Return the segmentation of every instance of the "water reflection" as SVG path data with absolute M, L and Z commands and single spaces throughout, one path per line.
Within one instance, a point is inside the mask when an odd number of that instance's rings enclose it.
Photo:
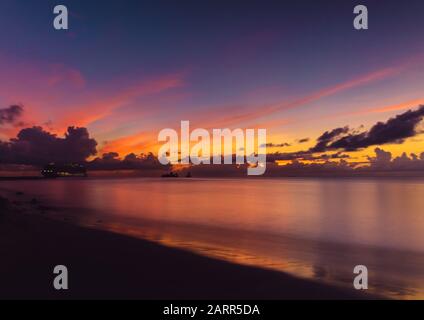
M 343 180 L 295 179 L 257 180 L 181 179 L 171 180 L 149 179 L 117 179 L 113 180 L 66 180 L 8 182 L 7 188 L 13 188 L 35 194 L 58 206 L 66 207 L 80 223 L 153 240 L 166 245 L 189 249 L 202 254 L 245 264 L 256 265 L 285 271 L 304 277 L 352 286 L 353 266 L 360 264 L 368 266 L 370 279 L 369 286 L 376 292 L 398 298 L 422 298 L 424 290 L 424 216 L 421 211 L 424 206 L 424 183 L 420 181 L 386 180 Z

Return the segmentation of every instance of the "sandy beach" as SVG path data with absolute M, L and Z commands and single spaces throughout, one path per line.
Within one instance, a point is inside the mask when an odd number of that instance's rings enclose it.
M 284 273 L 233 264 L 201 256 L 182 250 L 162 246 L 155 243 L 108 232 L 75 226 L 66 221 L 55 221 L 42 214 L 46 208 L 33 201 L 10 201 L 3 198 L 1 202 L 0 227 L 0 256 L 2 257 L 0 267 L 0 299 L 22 298 L 27 299 L 121 299 L 125 298 L 138 299 L 355 299 L 372 298 L 353 290 L 345 289 L 296 278 Z M 69 290 L 61 291 L 53 289 L 53 267 L 60 264 L 67 266 L 69 271 Z

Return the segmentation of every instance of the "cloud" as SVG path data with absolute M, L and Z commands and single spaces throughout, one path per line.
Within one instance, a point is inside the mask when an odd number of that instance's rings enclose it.
M 349 158 L 349 155 L 344 153 L 340 152 L 329 154 L 325 153 L 316 155 L 312 152 L 306 151 L 298 151 L 300 152 L 282 153 L 277 152 L 275 153 L 267 155 L 267 162 L 284 161 L 318 161 L 334 159 L 344 159 Z
M 392 159 L 392 154 L 379 148 L 374 149 L 375 157 L 367 157 L 370 162 L 369 170 L 379 171 L 392 170 L 390 171 L 420 170 L 424 170 L 424 151 L 419 156 L 413 153 L 408 156 L 405 152 L 400 156 Z
M 101 158 L 97 158 L 87 163 L 87 168 L 95 170 L 130 170 L 128 169 L 137 170 L 169 170 L 170 166 L 161 164 L 156 156 L 151 153 L 137 155 L 133 153 L 128 154 L 122 159 L 120 159 L 118 153 L 114 152 L 104 153 Z
M 31 165 L 44 165 L 51 162 L 65 163 L 72 162 L 84 162 L 88 157 L 96 154 L 96 147 L 97 143 L 94 139 L 90 138 L 86 128 L 69 127 L 63 138 L 58 137 L 55 135 L 43 130 L 41 127 L 35 126 L 36 127 L 22 129 L 18 134 L 16 138 L 12 139 L 8 142 L 0 142 L 0 163 L 26 164 Z
M 276 152 L 271 154 L 267 154 L 267 162 L 283 161 L 302 160 L 308 160 L 312 157 L 312 153 L 310 153 L 306 151 L 301 151 L 297 152 L 292 152 L 286 153 Z
M 390 152 L 387 152 L 379 148 L 374 149 L 376 156 L 374 157 L 368 157 L 369 162 L 370 160 L 371 167 L 384 169 L 385 168 L 389 168 L 391 163 L 392 155 Z
M 322 152 L 332 150 L 337 150 L 354 151 L 376 145 L 382 145 L 390 143 L 401 143 L 406 139 L 414 136 L 420 132 L 416 131 L 417 126 L 422 120 L 424 116 L 424 105 L 420 105 L 416 110 L 409 110 L 392 118 L 385 122 L 377 122 L 369 131 L 359 132 L 355 132 L 348 127 L 338 128 L 326 132 L 317 139 L 317 144 L 308 151 L 313 152 Z
M 367 131 L 361 131 L 352 129 L 347 126 L 341 127 L 326 131 L 318 137 L 315 145 L 307 150 L 285 153 L 273 153 L 267 155 L 267 162 L 284 161 L 318 161 L 334 159 L 344 159 L 350 156 L 340 151 L 350 152 L 354 151 L 375 145 L 382 145 L 390 143 L 401 143 L 407 138 L 412 137 L 420 133 L 417 129 L 418 125 L 422 120 L 424 116 L 424 106 L 420 106 L 415 110 L 410 110 L 391 118 L 385 122 L 378 122 Z M 372 161 L 378 161 L 387 156 L 382 150 L 377 148 L 378 157 Z
M 338 159 L 346 159 L 351 157 L 347 154 L 340 152 L 336 152 L 338 153 L 330 154 L 322 154 L 318 156 L 315 156 L 314 155 L 313 160 L 321 160 Z
M 254 121 L 255 126 L 265 128 L 277 125 L 278 126 L 287 122 L 287 120 L 275 119 L 275 114 L 280 112 L 299 108 L 346 91 L 372 83 L 380 81 L 393 76 L 405 68 L 405 64 L 400 64 L 399 66 L 389 67 L 373 71 L 359 76 L 343 82 L 319 89 L 313 92 L 307 93 L 293 100 L 288 101 L 284 100 L 276 103 L 262 105 L 250 104 L 228 105 L 216 106 L 209 111 L 201 114 L 198 119 L 199 123 L 198 127 L 208 128 L 225 127 L 239 127 L 246 123 Z M 274 117 L 270 120 L 257 120 L 272 115 Z
M 127 123 L 129 119 L 134 120 L 134 111 L 126 116 L 125 111 L 117 111 L 118 109 L 133 106 L 138 115 L 148 113 L 158 113 L 164 111 L 158 106 L 152 108 L 145 100 L 160 97 L 175 92 L 169 90 L 182 88 L 185 84 L 186 71 L 174 72 L 170 74 L 149 74 L 136 72 L 97 81 L 91 81 L 85 78 L 83 70 L 76 69 L 67 65 L 41 61 L 36 59 L 27 60 L 6 55 L 0 53 L 0 97 L 9 104 L 25 104 L 25 113 L 22 118 L 27 127 L 50 121 L 50 130 L 58 135 L 66 130 L 69 124 L 81 127 L 91 127 L 92 133 L 103 132 L 107 130 L 118 130 L 119 126 Z M 10 138 L 16 136 L 18 130 L 14 127 L 5 129 L 0 122 L 1 135 Z M 109 119 L 114 120 L 104 125 L 100 120 Z M 23 123 L 18 127 L 24 127 Z M 119 113 L 120 117 L 115 116 Z
M 263 147 L 271 148 L 284 147 L 288 147 L 292 145 L 288 143 L 281 143 L 277 144 L 273 143 L 267 143 L 260 146 Z
M 69 127 L 63 137 L 59 137 L 55 134 L 49 132 L 38 126 L 34 126 L 20 130 L 16 137 L 7 141 L 0 141 L 0 165 L 25 165 L 42 166 L 52 162 L 59 163 L 82 163 L 86 165 L 88 169 L 97 170 L 120 170 L 124 169 L 145 170 L 169 170 L 170 166 L 163 165 L 159 162 L 158 158 L 151 153 L 137 155 L 133 153 L 127 154 L 123 159 L 119 158 L 119 154 L 113 151 L 107 152 L 91 161 L 86 160 L 97 154 L 97 143 L 95 139 L 91 138 L 87 129 L 82 127 Z
M 91 98 L 82 103 L 73 106 L 72 110 L 55 123 L 60 128 L 65 127 L 67 124 L 72 123 L 82 126 L 86 126 L 112 115 L 114 111 L 132 102 L 136 99 L 145 96 L 163 93 L 165 91 L 180 87 L 184 84 L 181 74 L 171 74 L 164 76 L 158 77 L 147 80 L 140 81 L 130 86 L 120 89 L 116 92 L 94 92 Z
M 375 148 L 375 157 L 369 157 L 370 165 L 364 167 L 364 163 L 345 161 L 349 156 L 341 152 L 316 156 L 307 153 L 291 154 L 280 154 L 276 153 L 267 157 L 267 160 L 274 159 L 281 159 L 285 157 L 291 162 L 281 165 L 274 163 L 268 163 L 264 177 L 315 177 L 376 176 L 398 176 L 400 171 L 403 177 L 409 170 L 410 172 L 409 176 L 420 176 L 424 175 L 424 151 L 419 156 L 413 153 L 408 156 L 405 152 L 400 157 L 393 158 L 391 153 L 379 148 Z M 182 170 L 182 177 L 189 171 L 193 177 L 224 176 L 245 177 L 246 165 L 199 165 L 191 166 Z M 303 161 L 301 160 L 319 160 L 321 161 Z
M 125 136 L 109 141 L 104 141 L 99 151 L 101 153 L 116 152 L 123 156 L 132 152 L 139 152 L 143 150 L 152 150 L 156 146 L 161 144 L 157 140 L 157 132 L 151 131 L 141 131 L 130 135 Z
M 86 88 L 86 81 L 81 71 L 62 64 L 47 62 L 35 59 L 27 60 L 13 56 L 8 55 L 0 52 L 0 95 L 3 101 L 14 104 L 21 103 L 27 107 L 25 111 L 25 122 L 37 123 L 46 122 L 46 116 L 51 117 L 54 115 L 63 115 L 66 111 L 68 103 L 72 104 L 79 99 L 84 90 L 92 93 L 93 88 Z M 7 137 L 15 136 L 17 132 L 11 130 Z
M 301 138 L 303 139 L 299 139 L 296 141 L 300 144 L 304 143 L 309 142 L 310 138 Z
M 0 125 L 9 124 L 16 124 L 16 123 L 19 117 L 20 118 L 23 113 L 23 107 L 20 105 L 11 105 L 10 107 L 6 108 L 0 109 Z
M 317 138 L 317 143 L 314 147 L 310 149 L 310 152 L 322 152 L 328 149 L 328 144 L 334 140 L 336 138 L 340 137 L 340 135 L 348 133 L 350 129 L 347 125 L 346 127 L 342 127 L 334 129 L 330 131 L 327 131 Z

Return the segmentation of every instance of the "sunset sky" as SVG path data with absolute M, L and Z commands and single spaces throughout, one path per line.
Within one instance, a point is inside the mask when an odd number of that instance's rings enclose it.
M 58 31 L 53 28 L 53 8 L 58 1 L 2 0 L 0 6 L 0 109 L 19 103 L 25 108 L 20 124 L 0 126 L 0 140 L 13 139 L 22 127 L 40 126 L 61 136 L 69 125 L 85 127 L 98 142 L 98 154 L 114 151 L 122 155 L 158 150 L 157 134 L 163 128 L 179 128 L 180 120 L 189 120 L 193 128 L 267 128 L 269 142 L 281 146 L 268 148 L 268 152 L 295 152 L 313 147 L 323 132 L 347 125 L 353 129 L 367 130 L 379 121 L 383 121 L 424 104 L 424 46 L 423 1 L 266 1 L 112 1 L 60 0 L 70 10 L 69 31 Z M 400 144 L 386 144 L 383 148 L 398 156 L 404 151 L 418 154 L 424 151 L 423 135 L 417 135 Z M 370 30 L 358 31 L 353 28 L 353 7 L 359 3 L 368 5 Z M 350 153 L 353 160 L 360 161 L 373 152 L 375 146 Z

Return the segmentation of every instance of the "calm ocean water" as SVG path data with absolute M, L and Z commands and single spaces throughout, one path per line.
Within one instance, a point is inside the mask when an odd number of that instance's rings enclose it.
M 392 297 L 401 298 L 424 298 L 424 180 L 378 179 L 111 179 L 56 179 L 58 180 L 0 182 L 0 189 L 17 190 L 34 195 L 49 204 L 70 209 L 63 211 L 78 223 L 153 240 L 166 245 L 188 249 L 198 253 L 240 263 L 281 270 L 303 277 L 348 286 L 352 286 L 354 266 L 360 264 L 368 266 L 370 290 Z

